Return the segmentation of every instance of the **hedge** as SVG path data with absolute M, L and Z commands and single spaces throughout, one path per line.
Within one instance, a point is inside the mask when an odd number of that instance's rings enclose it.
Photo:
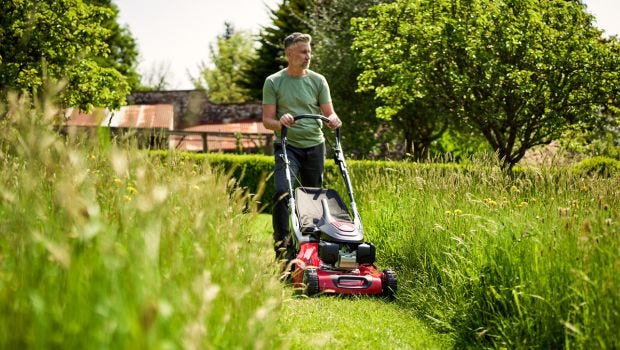
M 176 159 L 188 160 L 201 164 L 206 163 L 216 170 L 233 178 L 238 186 L 254 196 L 257 202 L 257 208 L 262 211 L 270 212 L 273 201 L 274 191 L 273 179 L 274 157 L 265 155 L 242 155 L 215 153 L 198 153 L 167 151 L 151 151 L 152 155 L 164 161 L 170 161 L 172 156 Z M 462 173 L 474 177 L 479 176 L 483 173 L 495 172 L 502 173 L 497 166 L 481 164 L 427 163 L 392 161 L 347 160 L 349 171 L 355 186 L 355 179 L 370 177 L 379 181 L 386 176 L 392 176 L 397 173 L 419 176 L 448 176 L 455 173 Z M 600 157 L 595 157 L 576 164 L 569 168 L 574 176 L 612 176 L 620 173 L 620 162 L 610 158 Z M 325 187 L 335 188 L 344 196 L 345 192 L 340 173 L 333 160 L 327 159 L 325 166 Z M 537 170 L 533 168 L 521 167 L 514 167 L 512 176 L 517 177 L 536 176 Z M 547 175 L 558 176 L 565 172 L 566 168 L 545 168 Z
M 238 186 L 246 190 L 257 197 L 259 209 L 269 212 L 273 202 L 274 190 L 273 179 L 274 157 L 265 155 L 242 155 L 215 153 L 197 153 L 160 150 L 150 151 L 151 155 L 163 161 L 170 161 L 171 157 L 177 159 L 190 160 L 199 164 L 207 163 L 211 167 L 234 178 Z M 353 179 L 373 176 L 379 179 L 387 175 L 405 171 L 409 172 L 413 169 L 424 172 L 431 171 L 445 174 L 466 168 L 457 164 L 433 164 L 393 161 L 347 160 L 348 169 Z M 324 187 L 336 187 L 339 191 L 344 189 L 340 173 L 332 159 L 327 159 L 325 164 Z
M 594 176 L 611 177 L 620 174 L 620 161 L 610 158 L 602 156 L 599 156 L 585 159 L 574 165 L 571 170 L 575 175 L 582 176 Z

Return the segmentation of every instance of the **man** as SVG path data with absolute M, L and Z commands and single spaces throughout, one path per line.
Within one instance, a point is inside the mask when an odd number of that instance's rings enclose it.
M 288 62 L 287 67 L 266 78 L 263 89 L 263 110 L 262 114 L 263 126 L 276 132 L 275 155 L 275 169 L 274 173 L 275 193 L 273 213 L 274 246 L 277 257 L 284 257 L 290 234 L 287 203 L 288 197 L 288 187 L 285 175 L 285 166 L 282 156 L 282 149 L 280 145 L 280 131 L 284 125 L 288 130 L 287 154 L 290 165 L 292 179 L 300 178 L 303 187 L 321 187 L 322 183 L 325 157 L 325 139 L 321 128 L 322 122 L 312 119 L 302 119 L 295 121 L 294 116 L 302 114 L 322 114 L 331 121 L 326 125 L 333 129 L 339 128 L 342 124 L 333 107 L 328 84 L 324 76 L 309 69 L 311 57 L 311 35 L 295 32 L 284 39 L 285 54 Z

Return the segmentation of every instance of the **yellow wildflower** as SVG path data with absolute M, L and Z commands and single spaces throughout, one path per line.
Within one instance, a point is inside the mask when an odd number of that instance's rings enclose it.
M 491 206 L 496 206 L 497 204 L 498 203 L 490 198 L 486 198 L 485 201 L 485 203 Z

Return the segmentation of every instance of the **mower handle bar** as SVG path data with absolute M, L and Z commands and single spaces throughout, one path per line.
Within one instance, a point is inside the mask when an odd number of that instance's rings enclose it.
M 322 115 L 316 114 L 301 114 L 293 117 L 295 121 L 299 120 L 300 119 L 311 119 L 320 120 L 326 123 L 329 123 L 330 121 L 328 118 Z M 286 126 L 282 125 L 281 132 L 281 137 L 284 138 L 287 136 L 287 130 L 288 128 Z M 337 128 L 335 131 L 337 140 L 338 139 L 340 139 L 340 128 Z
M 327 123 L 331 122 L 330 121 L 328 118 L 322 115 L 316 114 L 299 114 L 301 115 L 294 116 L 294 120 L 296 121 L 300 119 L 314 119 L 321 120 Z
M 299 227 L 299 223 L 296 212 L 295 199 L 294 197 L 288 158 L 286 149 L 287 143 L 287 127 L 282 124 L 281 133 L 281 137 L 283 152 L 281 156 L 284 161 L 286 177 L 288 183 L 289 201 L 289 209 L 291 216 L 293 231 L 298 243 L 307 242 L 309 238 L 302 234 Z M 334 130 L 336 138 L 336 144 L 334 148 L 334 158 L 335 162 L 340 168 L 349 196 L 351 203 L 351 207 L 354 217 L 355 226 L 361 231 L 363 231 L 361 222 L 355 201 L 350 179 L 347 171 L 345 162 L 340 143 L 340 127 Z M 329 119 L 322 115 L 314 114 L 301 114 L 293 117 L 295 121 L 301 119 L 311 119 L 320 120 L 329 124 Z

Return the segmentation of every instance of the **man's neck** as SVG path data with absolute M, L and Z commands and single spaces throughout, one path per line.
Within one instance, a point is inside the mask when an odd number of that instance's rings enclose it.
M 301 69 L 288 66 L 287 68 L 287 72 L 289 76 L 296 77 L 301 77 L 307 74 L 307 69 Z

